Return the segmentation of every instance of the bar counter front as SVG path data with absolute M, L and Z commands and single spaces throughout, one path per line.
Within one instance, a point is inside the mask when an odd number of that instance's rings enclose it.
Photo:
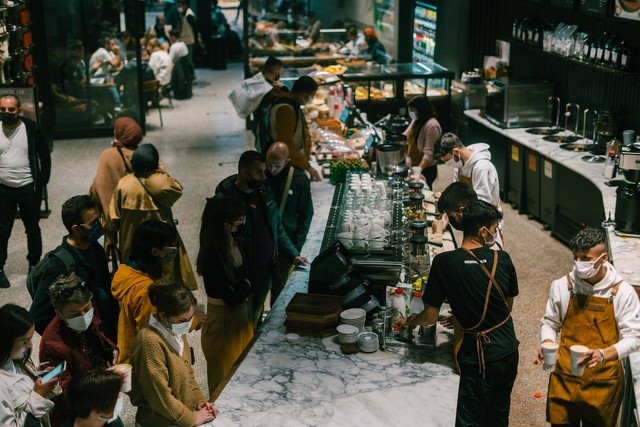
M 448 427 L 454 425 L 459 378 L 453 363 L 452 333 L 438 326 L 436 347 L 388 347 L 387 351 L 346 355 L 342 353 L 336 336 L 321 338 L 301 337 L 298 343 L 285 342 L 285 309 L 296 292 L 307 292 L 309 274 L 308 267 L 295 269 L 282 293 L 261 327 L 260 334 L 215 401 L 220 413 L 214 424 L 219 427 L 234 426 L 376 426 L 413 426 L 422 425 Z M 312 261 L 319 253 L 325 232 L 325 225 L 332 206 L 333 188 L 326 180 L 311 184 L 315 213 L 302 255 Z

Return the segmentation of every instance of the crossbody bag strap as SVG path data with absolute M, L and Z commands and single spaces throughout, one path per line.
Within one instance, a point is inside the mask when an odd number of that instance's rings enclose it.
M 122 159 L 127 173 L 131 173 L 133 172 L 130 166 L 128 161 L 124 155 L 124 154 L 121 147 L 119 146 L 116 147 L 116 148 Z
M 291 186 L 292 180 L 294 173 L 294 168 L 290 165 L 288 175 L 281 202 L 280 201 L 279 213 L 281 217 L 284 211 L 288 197 L 288 194 Z

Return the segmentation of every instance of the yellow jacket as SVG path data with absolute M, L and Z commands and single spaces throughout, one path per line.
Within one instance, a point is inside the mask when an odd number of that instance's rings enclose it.
M 123 263 L 118 269 L 112 280 L 111 289 L 113 295 L 118 301 L 120 305 L 120 311 L 118 325 L 118 346 L 120 350 L 118 359 L 118 363 L 129 363 L 130 354 L 133 343 L 139 330 L 148 323 L 149 318 L 156 310 L 149 300 L 148 291 L 149 287 L 154 283 L 153 279 L 144 273 L 135 269 Z

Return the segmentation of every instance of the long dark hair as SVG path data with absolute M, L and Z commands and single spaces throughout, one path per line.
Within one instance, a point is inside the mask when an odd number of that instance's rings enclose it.
M 153 248 L 160 249 L 168 245 L 175 243 L 177 239 L 177 231 L 173 225 L 157 220 L 152 219 L 141 223 L 135 230 L 132 242 L 132 251 L 130 257 L 130 261 L 134 263 L 140 270 L 155 280 L 162 278 L 162 264 L 160 258 L 152 254 Z
M 34 325 L 35 321 L 31 314 L 24 308 L 14 304 L 6 304 L 0 308 L 0 329 L 2 332 L 2 337 L 0 340 L 0 366 L 4 366 L 10 359 L 16 339 L 26 334 Z M 27 364 L 31 364 L 30 359 L 30 352 L 22 359 L 14 362 L 25 370 Z
M 432 118 L 437 118 L 435 110 L 430 100 L 425 96 L 419 95 L 410 99 L 407 103 L 407 107 L 415 109 L 417 112 L 417 119 L 408 136 L 409 141 L 416 141 L 419 134 L 425 123 Z
M 230 281 L 235 281 L 236 277 L 231 258 L 230 243 L 231 238 L 224 227 L 224 223 L 230 223 L 245 215 L 246 210 L 242 203 L 234 199 L 226 197 L 215 197 L 217 198 L 208 199 L 202 217 L 200 236 L 200 248 L 197 260 L 197 270 L 200 275 L 211 258 L 212 257 L 219 257 L 221 261 L 227 277 Z

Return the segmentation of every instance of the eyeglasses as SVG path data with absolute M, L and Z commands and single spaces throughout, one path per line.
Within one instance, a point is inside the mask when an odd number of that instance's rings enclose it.
M 16 107 L 0 107 L 0 112 L 7 112 L 14 113 L 18 111 L 18 108 Z
M 170 252 L 177 251 L 178 247 L 176 246 L 166 246 L 161 249 L 166 252 Z
M 66 299 L 67 299 L 71 298 L 76 291 L 82 292 L 89 291 L 88 284 L 87 286 L 86 282 L 82 282 L 72 287 L 60 289 L 55 295 L 55 298 L 59 298 L 61 296 Z
M 103 221 L 102 220 L 102 216 L 98 216 L 97 218 L 92 221 L 92 222 L 87 225 L 88 224 L 79 224 L 86 228 L 90 229 L 91 228 L 99 222 Z

